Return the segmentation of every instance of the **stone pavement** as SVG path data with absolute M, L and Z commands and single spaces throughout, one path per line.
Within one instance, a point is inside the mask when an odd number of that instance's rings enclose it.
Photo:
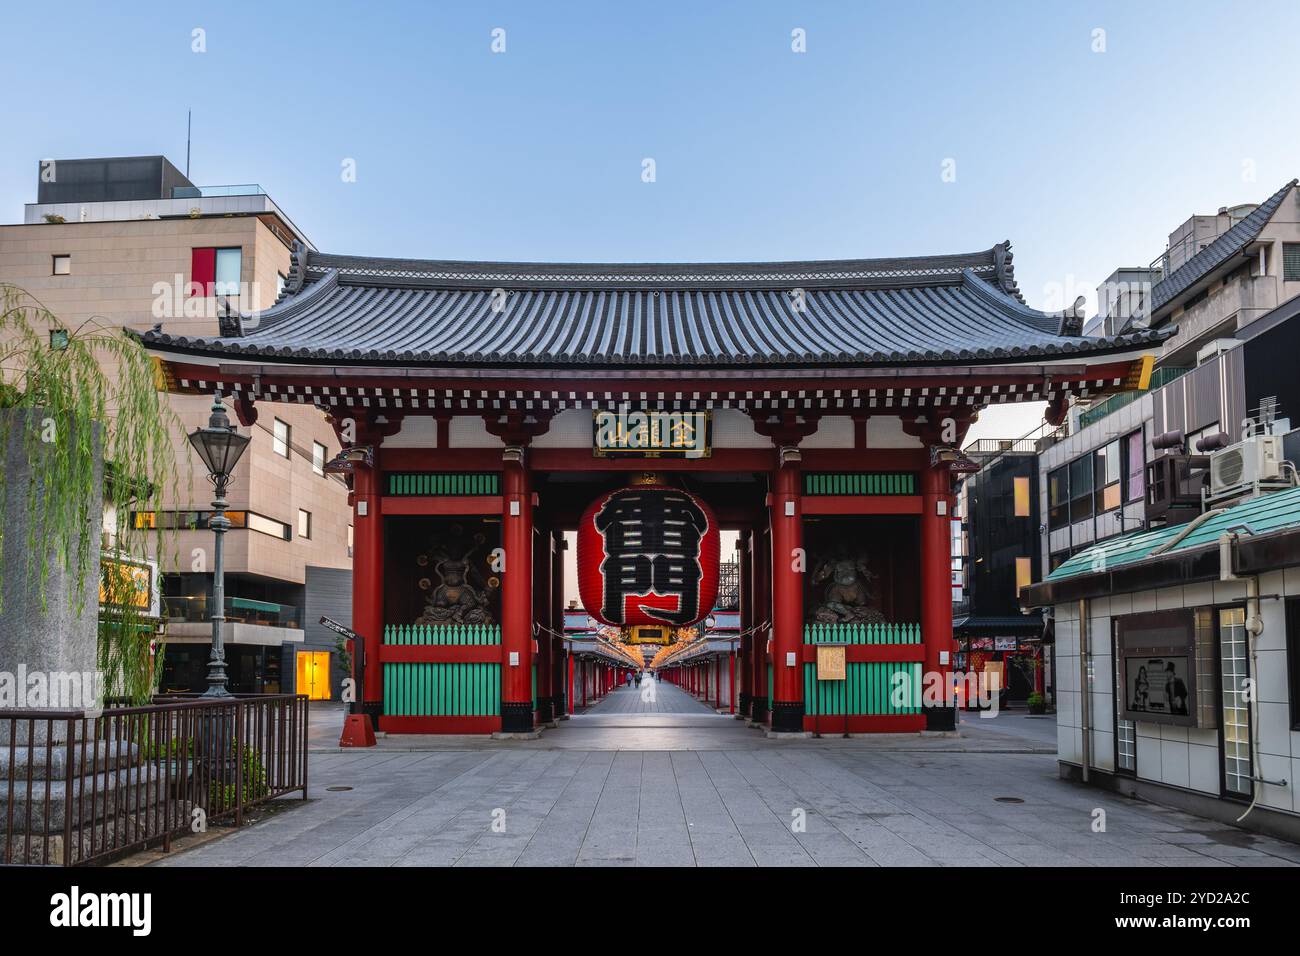
M 624 689 L 534 741 L 487 741 L 476 738 L 383 738 L 375 749 L 339 751 L 335 746 L 342 712 L 335 708 L 313 710 L 313 721 L 328 717 L 334 740 L 322 729 L 312 735 L 321 748 L 311 755 L 311 799 L 238 832 L 168 857 L 155 866 L 537 865 L 1174 866 L 1295 865 L 1300 847 L 1176 811 L 1062 781 L 1043 739 L 1054 724 L 1014 715 L 963 721 L 962 736 L 891 735 L 887 738 L 770 740 L 731 717 L 716 715 L 671 685 L 658 684 L 654 712 L 639 712 L 639 689 Z M 1106 832 L 1091 831 L 1096 807 L 1106 811 Z

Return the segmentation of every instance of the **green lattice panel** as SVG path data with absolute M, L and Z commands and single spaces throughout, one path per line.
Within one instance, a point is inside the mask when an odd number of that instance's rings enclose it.
M 385 474 L 386 480 L 386 494 L 390 496 L 490 496 L 500 494 L 500 475 L 493 472 L 483 473 L 435 472 L 389 472 Z
M 922 664 L 918 662 L 849 662 L 846 667 L 846 679 L 842 681 L 817 681 L 815 663 L 806 663 L 804 667 L 805 713 L 811 716 L 834 715 L 903 715 L 920 713 Z
M 921 644 L 920 625 L 915 623 L 837 624 L 812 623 L 805 625 L 804 643 L 821 644 L 863 644 L 867 645 L 890 644 Z
M 803 490 L 805 495 L 814 496 L 840 495 L 845 496 L 879 496 L 916 495 L 917 477 L 916 472 L 877 472 L 813 473 L 803 474 Z
M 496 716 L 500 714 L 500 665 L 496 663 L 420 663 L 390 662 L 384 664 L 384 706 L 386 714 L 394 716 Z

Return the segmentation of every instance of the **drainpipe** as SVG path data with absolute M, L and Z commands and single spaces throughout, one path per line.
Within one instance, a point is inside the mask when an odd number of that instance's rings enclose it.
M 1085 599 L 1078 599 L 1078 614 L 1079 628 L 1078 632 L 1080 671 L 1080 714 L 1082 753 L 1082 781 L 1088 784 L 1091 759 L 1091 695 L 1088 683 L 1088 666 L 1090 654 L 1089 600 Z

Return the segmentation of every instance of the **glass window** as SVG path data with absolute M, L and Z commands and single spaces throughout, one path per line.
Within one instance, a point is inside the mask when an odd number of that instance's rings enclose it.
M 1252 763 L 1250 749 L 1250 722 L 1246 683 L 1249 676 L 1244 608 L 1227 608 L 1219 611 L 1219 630 L 1223 749 L 1222 754 L 1224 789 L 1231 794 L 1248 795 L 1252 793 Z
M 312 516 L 310 512 L 300 509 L 298 510 L 298 534 L 300 538 L 309 540 L 312 535 L 311 522 Z
M 1126 692 L 1122 676 L 1123 658 L 1119 651 L 1118 630 L 1117 624 L 1112 617 L 1112 657 L 1115 686 L 1114 699 L 1116 707 L 1116 770 L 1136 773 L 1136 722 L 1124 719 Z
M 215 250 L 215 274 L 214 295 L 238 297 L 240 290 L 240 280 L 242 261 L 242 248 L 221 248 Z
M 1142 500 L 1145 493 L 1144 480 L 1144 444 L 1142 431 L 1138 430 L 1125 437 L 1126 451 L 1126 478 L 1125 501 L 1129 502 Z
M 1063 466 L 1049 473 L 1048 480 L 1048 499 L 1049 511 L 1048 518 L 1049 528 L 1054 529 L 1068 524 L 1068 507 L 1069 501 L 1067 468 Z
M 1028 476 L 1018 476 L 1013 479 L 1014 512 L 1016 517 L 1030 517 L 1030 480 Z
M 1095 510 L 1100 513 L 1119 507 L 1121 503 L 1121 489 L 1120 480 L 1121 476 L 1120 443 L 1117 439 L 1096 450 L 1094 459 Z
M 1069 465 L 1070 503 L 1069 516 L 1071 521 L 1080 521 L 1089 518 L 1093 513 L 1093 460 L 1094 456 L 1090 454 L 1075 460 Z
M 285 458 L 289 457 L 290 436 L 291 430 L 288 424 L 276 418 L 273 423 L 273 449 L 275 453 Z
M 1300 281 L 1300 243 L 1283 243 L 1283 276 L 1285 281 Z
M 247 515 L 247 527 L 251 530 L 285 540 L 290 540 L 290 527 L 286 524 L 249 511 Z
M 66 254 L 52 256 L 52 274 L 57 275 L 67 275 L 71 274 L 71 256 Z
M 327 451 L 326 446 L 318 442 L 313 441 L 313 446 L 312 467 L 315 474 L 323 476 Z
M 1032 563 L 1031 558 L 1025 557 L 1017 557 L 1015 561 L 1016 595 L 1018 596 L 1021 588 L 1028 586 L 1032 584 Z

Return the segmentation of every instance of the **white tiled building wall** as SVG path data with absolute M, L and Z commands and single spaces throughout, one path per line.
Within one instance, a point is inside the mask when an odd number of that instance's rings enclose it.
M 1271 780 L 1287 780 L 1287 786 L 1259 785 L 1259 806 L 1300 814 L 1300 733 L 1291 730 L 1287 669 L 1285 605 L 1282 597 L 1300 596 L 1300 568 L 1291 568 L 1260 577 L 1260 594 L 1268 596 L 1259 603 L 1264 629 L 1256 641 L 1256 660 L 1250 665 L 1259 698 L 1253 715 L 1258 746 L 1255 774 Z M 1091 662 L 1091 678 L 1086 682 L 1091 703 L 1092 768 L 1114 771 L 1114 729 L 1116 709 L 1112 663 L 1111 618 L 1146 611 L 1242 603 L 1245 597 L 1244 581 L 1195 584 L 1096 599 L 1089 602 Z M 1219 731 L 1140 722 L 1136 724 L 1137 778 L 1220 797 Z M 1081 766 L 1082 747 L 1078 603 L 1056 605 L 1057 716 L 1059 760 Z

